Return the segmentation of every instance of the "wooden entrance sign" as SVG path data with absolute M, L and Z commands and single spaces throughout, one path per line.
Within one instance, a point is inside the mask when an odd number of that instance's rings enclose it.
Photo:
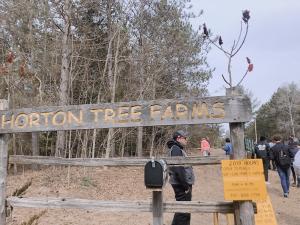
M 53 106 L 45 107 L 27 108 L 3 111 L 0 112 L 0 133 L 11 133 L 23 132 L 46 131 L 69 130 L 80 129 L 111 128 L 128 127 L 190 124 L 222 123 L 243 122 L 251 120 L 251 108 L 249 99 L 242 96 L 226 97 L 214 97 L 187 99 L 178 99 L 143 101 L 116 103 L 91 104 L 87 105 Z
M 131 127 L 166 125 L 225 123 L 230 123 L 231 136 L 234 152 L 233 158 L 238 159 L 244 157 L 244 134 L 243 123 L 251 120 L 251 104 L 249 98 L 239 95 L 231 95 L 218 97 L 196 98 L 176 99 L 111 103 L 83 105 L 57 106 L 18 109 L 14 110 L 5 110 L 5 107 L 0 108 L 0 159 L 1 163 L 0 174 L 0 225 L 5 225 L 5 207 L 7 148 L 7 141 L 3 134 L 11 133 L 68 130 Z M 251 202 L 234 202 L 235 221 L 237 225 L 254 225 L 254 214 L 253 207 Z M 164 207 L 161 192 L 153 192 L 153 214 L 154 224 L 160 225 L 163 223 L 162 218 L 162 214 Z M 182 206 L 177 209 L 173 212 L 185 210 Z M 211 212 L 222 212 L 221 208 Z

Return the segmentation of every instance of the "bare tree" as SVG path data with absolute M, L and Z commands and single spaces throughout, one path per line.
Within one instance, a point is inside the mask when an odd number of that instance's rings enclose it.
M 223 40 L 221 36 L 218 36 L 214 38 L 211 38 L 211 34 L 205 23 L 203 25 L 203 36 L 212 44 L 218 49 L 222 52 L 224 53 L 228 60 L 227 68 L 228 78 L 227 80 L 223 74 L 222 73 L 222 77 L 226 84 L 231 88 L 234 86 L 238 86 L 242 83 L 247 74 L 253 70 L 253 65 L 251 62 L 250 58 L 246 57 L 247 62 L 248 66 L 244 74 L 240 80 L 236 85 L 233 84 L 232 72 L 231 70 L 233 57 L 238 53 L 244 44 L 247 36 L 249 27 L 250 11 L 246 10 L 244 10 L 242 14 L 242 19 L 240 27 L 240 31 L 237 40 L 234 40 L 232 46 L 228 49 L 224 49 L 223 46 Z
M 59 105 L 68 105 L 69 103 L 68 91 L 68 87 L 70 76 L 69 66 L 70 64 L 70 46 L 69 46 L 71 30 L 71 1 L 69 0 L 64 0 L 63 9 L 63 14 L 64 24 L 62 40 L 62 53 L 61 74 L 61 78 L 59 92 Z M 57 138 L 55 156 L 62 156 L 64 155 L 65 143 L 65 132 L 63 131 L 58 131 L 57 134 Z

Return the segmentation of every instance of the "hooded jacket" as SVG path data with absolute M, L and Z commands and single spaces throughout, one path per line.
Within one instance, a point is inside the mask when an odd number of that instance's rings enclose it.
M 259 141 L 257 145 L 255 147 L 255 153 L 257 158 L 262 159 L 269 159 L 270 155 L 270 148 L 269 144 L 265 141 Z
M 184 186 L 186 190 L 188 189 L 190 185 L 193 185 L 195 180 L 193 170 L 191 166 L 186 167 L 180 166 L 169 167 L 169 174 L 170 176 L 169 183 L 172 184 L 178 185 L 179 184 Z M 183 150 L 183 146 L 178 142 L 174 140 L 167 141 L 167 145 L 169 149 L 169 153 L 168 155 L 172 157 L 186 157 L 187 155 L 185 151 Z

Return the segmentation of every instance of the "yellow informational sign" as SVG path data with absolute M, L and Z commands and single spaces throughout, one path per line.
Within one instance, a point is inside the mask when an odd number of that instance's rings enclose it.
M 266 201 L 267 193 L 263 171 L 262 159 L 244 159 L 242 160 L 222 160 L 222 169 L 224 188 L 224 196 L 225 200 L 262 200 Z
M 277 223 L 274 211 L 269 197 L 268 195 L 266 201 L 257 201 L 257 214 L 255 214 L 255 224 L 258 225 L 277 225 Z

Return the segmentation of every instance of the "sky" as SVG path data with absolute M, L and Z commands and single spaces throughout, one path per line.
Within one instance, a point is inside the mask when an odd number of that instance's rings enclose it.
M 262 104 L 268 101 L 276 90 L 282 85 L 294 82 L 300 85 L 300 0 L 190 0 L 193 6 L 192 11 L 196 13 L 203 9 L 203 16 L 191 20 L 192 25 L 197 28 L 205 22 L 207 27 L 211 30 L 214 35 L 221 35 L 224 43 L 223 47 L 228 50 L 232 45 L 234 40 L 237 40 L 240 29 L 240 23 L 242 16 L 242 11 L 246 9 L 250 11 L 249 29 L 247 38 L 244 45 L 237 55 L 233 58 L 232 67 L 233 80 L 235 85 L 241 79 L 246 70 L 247 66 L 246 57 L 249 57 L 254 65 L 253 71 L 247 75 L 242 85 L 251 91 L 254 97 Z M 228 61 L 224 54 L 219 50 L 212 46 L 211 50 L 208 54 L 208 62 L 211 67 L 216 69 L 213 73 L 213 77 L 210 81 L 208 88 L 211 96 L 218 96 L 225 95 L 225 83 L 220 75 L 224 74 L 228 78 L 227 69 Z

